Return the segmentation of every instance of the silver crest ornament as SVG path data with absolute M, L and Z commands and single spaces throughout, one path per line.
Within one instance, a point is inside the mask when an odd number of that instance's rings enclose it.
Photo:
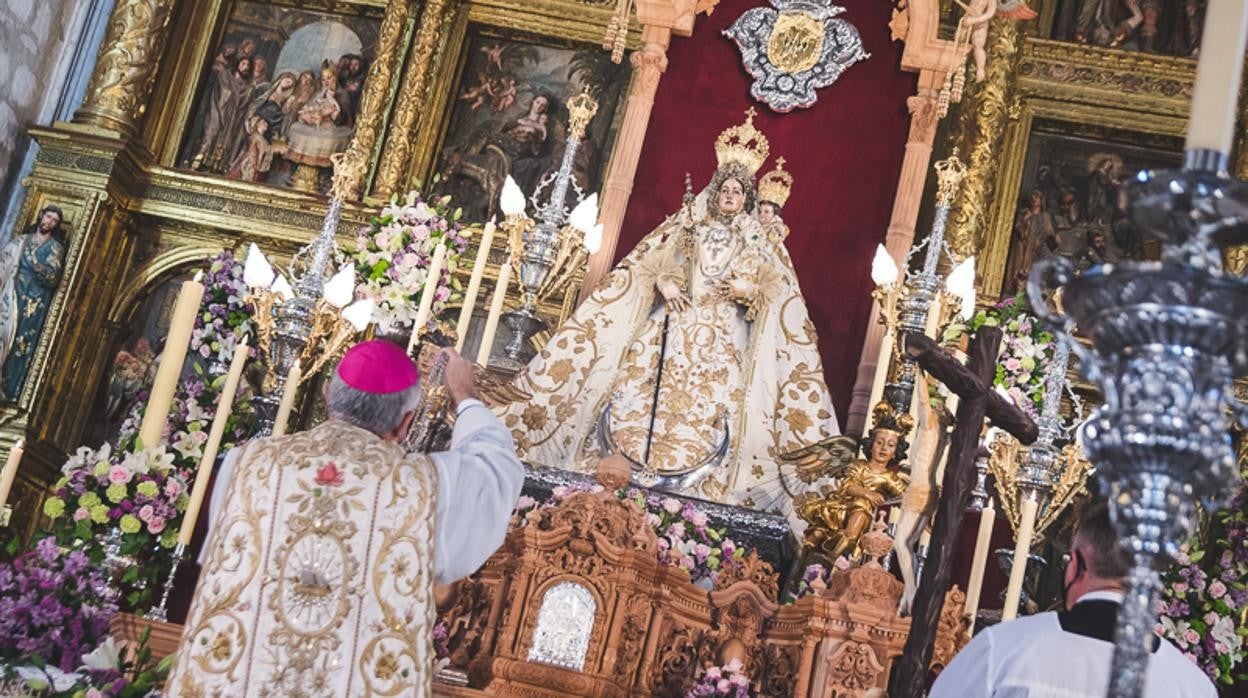
M 750 94 L 777 112 L 786 113 L 796 108 L 808 108 L 817 101 L 816 90 L 832 84 L 850 66 L 871 56 L 864 49 L 857 29 L 848 21 L 834 18 L 846 10 L 826 0 L 770 0 L 772 7 L 760 7 L 747 10 L 723 33 L 735 41 L 742 55 L 744 66 L 754 79 Z

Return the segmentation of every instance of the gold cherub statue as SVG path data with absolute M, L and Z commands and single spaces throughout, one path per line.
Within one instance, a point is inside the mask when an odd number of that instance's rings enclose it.
M 852 554 L 857 550 L 860 538 L 868 531 L 879 507 L 889 499 L 901 496 L 908 484 L 908 476 L 897 469 L 906 452 L 904 436 L 913 427 L 913 421 L 907 413 L 898 417 L 888 405 L 882 403 L 875 408 L 875 425 L 860 445 L 866 458 L 853 459 L 841 448 L 830 450 L 821 443 L 781 456 L 782 460 L 812 468 L 810 461 L 821 461 L 826 472 L 832 477 L 839 477 L 839 484 L 825 489 L 821 495 L 806 496 L 797 501 L 799 515 L 808 525 L 804 537 L 803 552 L 805 557 L 824 556 L 834 562 L 839 556 Z

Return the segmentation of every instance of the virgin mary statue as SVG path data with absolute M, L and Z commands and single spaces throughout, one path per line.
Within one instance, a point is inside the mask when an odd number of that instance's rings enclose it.
M 754 127 L 752 109 L 744 123 L 724 131 L 716 141 L 717 169 L 708 186 L 695 198 L 687 191 L 684 206 L 643 239 L 556 333 L 516 380 L 534 398 L 502 408 L 502 417 L 514 434 L 521 456 L 534 465 L 588 471 L 604 455 L 619 454 L 632 463 L 636 483 L 708 500 L 789 513 L 792 498 L 810 486 L 798 473 L 782 472 L 775 457 L 839 433 L 823 374 L 815 336 L 790 258 L 781 241 L 769 238 L 753 213 L 757 196 L 755 176 L 768 156 L 768 139 Z

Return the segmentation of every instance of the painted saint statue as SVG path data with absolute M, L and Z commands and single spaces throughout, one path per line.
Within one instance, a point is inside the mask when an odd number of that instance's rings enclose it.
M 61 279 L 65 246 L 62 224 L 63 216 L 61 209 L 55 206 L 47 206 L 40 213 L 39 221 L 5 245 L 0 254 L 0 399 L 10 401 L 18 399 L 32 362 L 55 291 Z
M 501 408 L 523 457 L 535 465 L 586 471 L 603 455 L 620 454 L 632 462 L 636 483 L 718 502 L 789 513 L 792 497 L 808 488 L 802 477 L 777 467 L 776 456 L 820 441 L 839 432 L 823 376 L 815 333 L 789 256 L 779 235 L 770 235 L 756 216 L 756 175 L 769 153 L 768 139 L 753 126 L 751 110 L 745 123 L 724 131 L 716 141 L 718 167 L 708 186 L 695 198 L 688 190 L 684 206 L 643 239 L 552 338 L 518 377 L 516 385 L 534 398 Z M 779 177 L 786 191 L 792 177 Z

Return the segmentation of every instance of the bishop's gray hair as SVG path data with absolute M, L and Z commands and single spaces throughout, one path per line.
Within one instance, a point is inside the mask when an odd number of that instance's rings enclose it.
M 420 387 L 419 382 L 404 390 L 391 393 L 370 393 L 350 387 L 334 370 L 327 393 L 327 408 L 330 416 L 367 430 L 380 436 L 388 434 L 400 426 L 405 415 L 415 409 L 420 400 Z

